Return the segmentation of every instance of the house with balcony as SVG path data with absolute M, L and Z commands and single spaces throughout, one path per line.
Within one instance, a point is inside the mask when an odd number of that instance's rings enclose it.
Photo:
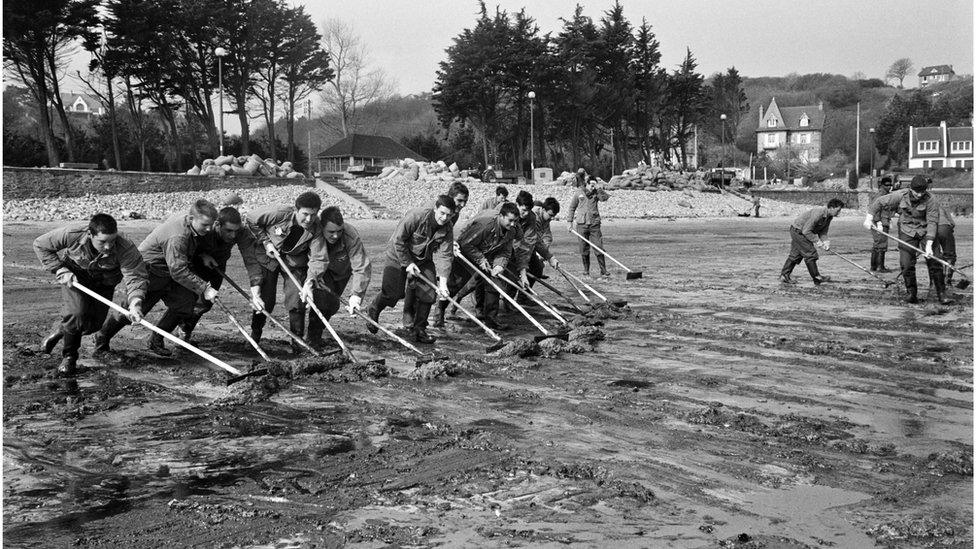
M 974 168 L 973 126 L 950 127 L 943 121 L 939 126 L 925 127 L 909 127 L 909 168 L 928 168 L 932 169 L 947 168 L 957 168 L 970 169 Z
M 756 130 L 757 140 L 757 150 L 762 154 L 772 155 L 784 149 L 791 154 L 795 154 L 803 163 L 819 162 L 821 158 L 821 148 L 825 114 L 822 101 L 817 105 L 786 107 L 779 107 L 774 97 L 766 110 L 760 105 L 759 118 L 759 126 Z
M 951 65 L 938 65 L 925 67 L 918 73 L 919 83 L 919 87 L 924 87 L 930 84 L 940 82 L 946 82 L 951 80 L 955 77 L 955 73 Z

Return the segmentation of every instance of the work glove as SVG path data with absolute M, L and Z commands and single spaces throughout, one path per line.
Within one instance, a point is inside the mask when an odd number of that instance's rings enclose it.
M 210 255 L 204 254 L 200 256 L 201 262 L 203 266 L 209 269 L 217 269 L 219 266 L 218 262 Z
M 256 312 L 263 313 L 265 306 L 264 302 L 260 295 L 260 286 L 250 286 L 251 296 L 251 306 Z
M 55 274 L 56 275 L 56 279 L 59 283 L 68 287 L 72 287 L 74 282 L 77 280 L 73 272 L 69 269 L 65 267 L 60 267 Z
M 208 284 L 206 288 L 203 293 L 203 298 L 207 301 L 214 302 L 219 294 L 219 290 L 215 288 Z
M 830 247 L 830 241 L 829 239 L 827 240 L 822 241 L 823 247 L 823 248 L 825 251 L 829 251 Z
M 460 247 L 459 243 L 455 240 L 453 243 L 453 251 L 455 255 L 457 255 L 461 253 Z
M 140 323 L 142 319 L 142 300 L 137 298 L 132 300 L 129 305 L 128 312 L 126 315 L 129 320 L 134 324 Z
M 884 227 L 881 221 L 878 221 L 875 226 L 878 232 L 885 232 Z
M 415 263 L 411 263 L 406 267 L 406 271 L 408 275 L 415 276 L 419 277 L 421 275 L 421 271 Z
M 871 214 L 867 214 L 865 218 L 863 224 L 862 224 L 865 229 L 871 231 L 872 227 L 874 224 L 873 220 L 873 216 Z
M 930 240 L 926 242 L 925 247 L 925 252 L 924 254 L 927 259 L 933 258 L 934 257 L 933 246 L 933 241 Z
M 529 287 L 529 283 L 528 276 L 526 270 L 524 270 L 524 269 L 520 271 L 520 278 L 519 282 L 523 288 L 527 288 Z
M 440 301 L 447 301 L 449 297 L 449 293 L 448 286 L 446 278 L 440 277 L 438 280 L 438 288 L 437 292 Z
M 496 265 L 491 268 L 490 272 L 492 277 L 496 277 L 504 272 L 505 268 L 505 267 L 500 265 Z
M 359 296 L 354 294 L 349 297 L 348 304 L 348 309 L 350 316 L 354 316 L 355 314 L 360 312 L 361 308 L 362 298 Z
M 558 259 L 554 256 L 549 259 L 549 263 L 554 269 L 558 269 L 559 265 Z
M 313 280 L 314 279 L 310 278 L 305 281 L 299 293 L 300 301 L 305 302 L 311 302 L 313 298 Z
M 277 250 L 272 242 L 269 241 L 264 243 L 264 247 L 266 251 L 266 255 L 272 258 L 276 258 L 278 254 Z
M 813 244 L 817 248 L 824 248 L 824 241 L 820 240 L 819 240 Z
M 571 232 L 573 231 L 573 224 L 571 221 L 568 225 L 568 231 Z
M 490 271 L 491 269 L 491 265 L 489 261 L 485 258 L 482 258 L 479 263 L 479 267 L 484 271 Z

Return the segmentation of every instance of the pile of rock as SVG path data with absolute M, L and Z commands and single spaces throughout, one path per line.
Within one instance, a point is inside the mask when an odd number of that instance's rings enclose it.
M 306 176 L 300 172 L 295 171 L 291 162 L 285 162 L 279 163 L 272 159 L 261 159 L 258 155 L 254 154 L 249 156 L 241 156 L 235 157 L 230 155 L 220 156 L 214 159 L 205 159 L 200 166 L 195 166 L 186 172 L 187 175 L 202 175 L 213 176 L 236 175 L 245 175 L 269 177 L 279 177 L 293 179 L 302 179 Z
M 448 165 L 442 161 L 432 162 L 419 162 L 407 157 L 395 166 L 386 166 L 377 178 L 383 180 L 401 179 L 410 182 L 451 182 L 459 180 L 465 183 L 471 181 L 476 182 L 480 180 L 476 177 L 470 176 L 467 170 L 460 170 L 456 162 Z

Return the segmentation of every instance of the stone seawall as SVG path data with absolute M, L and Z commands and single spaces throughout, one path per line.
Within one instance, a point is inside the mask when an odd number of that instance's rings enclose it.
M 227 176 L 223 177 L 197 176 L 170 173 L 82 170 L 50 168 L 33 168 L 3 167 L 3 195 L 5 200 L 31 198 L 60 197 L 78 197 L 90 195 L 107 195 L 123 193 L 183 192 L 192 191 L 205 191 L 224 188 L 243 189 L 265 187 L 301 185 L 314 186 L 314 180 L 310 180 L 248 176 Z
M 877 192 L 835 191 L 798 190 L 755 190 L 751 192 L 764 199 L 768 199 L 799 204 L 822 205 L 834 198 L 838 198 L 844 201 L 846 209 L 853 209 L 866 210 L 871 200 L 877 196 Z M 935 188 L 930 191 L 952 214 L 968 216 L 973 214 L 973 191 L 966 189 L 945 189 Z

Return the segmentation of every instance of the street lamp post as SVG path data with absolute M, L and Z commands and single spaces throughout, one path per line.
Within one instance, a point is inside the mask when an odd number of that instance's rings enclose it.
M 218 114 L 219 120 L 219 152 L 220 156 L 224 156 L 224 139 L 223 116 L 224 112 L 223 107 L 222 71 L 222 58 L 228 54 L 227 50 L 221 47 L 214 49 L 214 53 L 218 61 L 218 68 L 219 110 Z
M 724 168 L 726 160 L 727 153 L 725 143 L 725 133 L 726 135 L 725 123 L 727 118 L 726 114 L 722 113 L 720 117 L 722 124 L 722 149 L 723 153 L 722 158 L 722 164 Z M 723 179 L 724 181 L 724 174 Z
M 871 186 L 874 187 L 875 177 L 875 155 L 876 151 L 875 138 L 875 129 L 872 127 L 868 130 L 871 137 L 871 143 L 872 149 L 871 154 L 870 169 L 871 171 L 870 176 Z
M 534 183 L 535 168 L 534 161 L 534 99 L 536 95 L 534 91 L 529 91 L 528 96 L 530 103 L 530 164 L 532 172 L 531 175 L 531 179 Z

